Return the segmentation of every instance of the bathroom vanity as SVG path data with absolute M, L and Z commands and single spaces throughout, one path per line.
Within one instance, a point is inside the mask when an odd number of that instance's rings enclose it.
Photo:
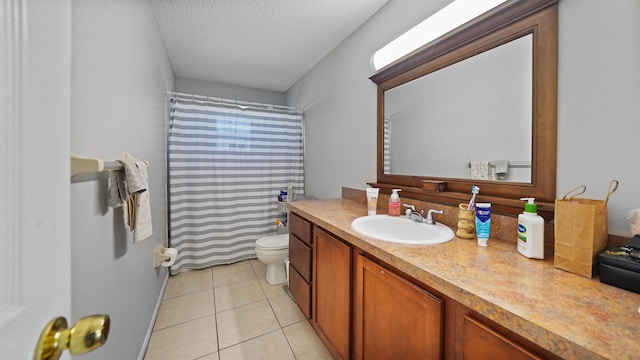
M 395 358 L 452 359 L 634 359 L 640 351 L 636 337 L 640 332 L 640 295 L 613 287 L 554 268 L 551 260 L 530 260 L 518 254 L 515 243 L 491 239 L 487 248 L 478 247 L 475 241 L 456 238 L 444 244 L 417 246 L 394 244 L 362 236 L 349 227 L 353 220 L 368 213 L 364 202 L 343 198 L 290 203 L 290 288 L 299 306 L 334 357 L 338 359 L 391 359 Z

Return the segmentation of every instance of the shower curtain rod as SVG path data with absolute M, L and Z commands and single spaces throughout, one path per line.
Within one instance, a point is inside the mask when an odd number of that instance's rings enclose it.
M 255 109 L 279 112 L 300 114 L 304 111 L 300 108 L 287 106 L 244 101 L 213 97 L 191 94 L 176 92 L 166 92 L 170 95 L 187 100 L 192 100 L 217 104 L 218 105 L 230 105 L 235 106 L 243 110 L 250 109 Z

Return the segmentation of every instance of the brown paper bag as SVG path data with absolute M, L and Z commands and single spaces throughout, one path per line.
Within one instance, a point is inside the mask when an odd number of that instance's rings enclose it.
M 582 185 L 565 194 L 563 198 L 555 201 L 554 230 L 555 243 L 554 258 L 554 267 L 587 277 L 592 277 L 598 254 L 606 248 L 608 237 L 608 222 L 607 203 L 611 194 L 617 190 L 618 180 L 612 180 L 609 185 L 606 200 L 596 200 L 574 197 L 586 192 L 586 186 Z

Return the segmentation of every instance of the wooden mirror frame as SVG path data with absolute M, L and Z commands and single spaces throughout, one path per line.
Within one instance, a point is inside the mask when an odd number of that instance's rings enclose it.
M 480 186 L 479 201 L 491 202 L 493 211 L 506 214 L 516 214 L 522 212 L 523 206 L 520 197 L 535 197 L 539 211 L 548 216 L 553 212 L 553 204 L 556 194 L 557 103 L 557 60 L 558 0 L 510 0 L 420 48 L 382 69 L 369 78 L 377 85 L 377 182 L 368 185 L 381 188 L 382 193 L 390 193 L 391 188 L 401 188 L 403 196 L 416 199 L 455 206 L 462 202 L 468 202 L 472 185 Z M 384 97 L 385 91 L 528 34 L 533 34 L 532 111 L 532 153 L 531 183 L 507 182 L 424 176 L 394 175 L 384 173 L 383 143 L 384 139 Z M 425 191 L 422 187 L 422 180 L 447 181 L 447 190 L 442 192 Z M 462 130 L 461 141 L 472 134 Z M 444 146 L 443 151 L 450 150 Z

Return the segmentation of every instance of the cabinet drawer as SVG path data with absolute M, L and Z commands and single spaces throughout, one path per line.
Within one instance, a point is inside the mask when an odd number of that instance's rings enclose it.
M 289 259 L 292 265 L 308 283 L 311 283 L 311 266 L 312 252 L 311 248 L 304 243 L 294 235 L 290 233 L 289 238 Z
M 311 245 L 311 223 L 302 218 L 294 213 L 291 213 L 289 217 L 289 223 L 290 233 L 295 235 L 306 244 Z
M 524 360 L 543 359 L 524 347 L 501 334 L 484 324 L 470 317 L 465 315 L 463 329 L 464 333 L 463 358 L 467 359 Z
M 311 318 L 311 285 L 305 281 L 295 268 L 291 267 L 289 277 L 289 289 L 299 307 L 304 314 L 307 318 Z

